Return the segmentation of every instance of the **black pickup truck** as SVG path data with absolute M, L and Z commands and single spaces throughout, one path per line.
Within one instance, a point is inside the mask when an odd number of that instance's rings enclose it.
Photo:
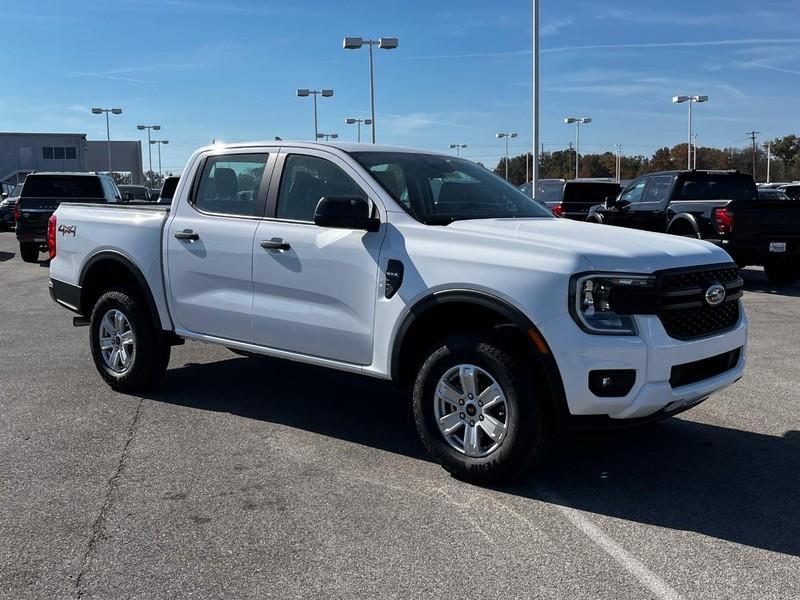
M 534 198 L 549 209 L 557 216 L 575 220 L 584 221 L 592 207 L 605 202 L 607 198 L 613 198 L 617 196 L 621 188 L 619 184 L 611 180 L 595 179 L 580 179 L 567 181 L 560 179 L 546 179 L 539 180 Z M 530 196 L 532 185 L 529 181 L 518 188 Z
M 112 178 L 108 175 L 96 173 L 54 173 L 36 172 L 28 175 L 23 186 L 18 203 L 15 209 L 16 217 L 16 234 L 20 249 L 21 258 L 26 262 L 37 262 L 40 251 L 47 251 L 47 230 L 49 218 L 61 202 L 91 202 L 104 203 L 121 201 L 121 195 Z
M 672 171 L 648 174 L 634 180 L 614 199 L 591 209 L 587 218 L 591 222 L 601 223 L 704 239 L 724 248 L 740 267 L 763 264 L 768 281 L 778 284 L 790 284 L 800 279 L 800 201 L 760 199 L 753 178 L 749 175 L 733 171 Z

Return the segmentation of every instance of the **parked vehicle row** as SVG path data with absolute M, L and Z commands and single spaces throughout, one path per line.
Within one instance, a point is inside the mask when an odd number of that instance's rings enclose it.
M 689 408 L 743 376 L 747 325 L 740 299 L 743 285 L 735 265 L 720 247 L 701 240 L 607 227 L 555 217 L 546 208 L 479 165 L 453 156 L 379 146 L 280 142 L 204 147 L 191 156 L 170 206 L 63 202 L 48 221 L 52 298 L 76 314 L 74 324 L 90 326 L 90 351 L 100 376 L 114 389 L 131 393 L 157 384 L 167 370 L 171 346 L 192 339 L 222 345 L 240 354 L 272 356 L 394 381 L 409 388 L 418 431 L 431 456 L 455 475 L 478 482 L 509 480 L 540 458 L 554 432 L 564 426 L 614 427 L 664 418 Z

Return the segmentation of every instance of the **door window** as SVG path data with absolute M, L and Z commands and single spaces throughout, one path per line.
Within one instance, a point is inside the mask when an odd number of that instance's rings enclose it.
M 646 183 L 646 178 L 633 183 L 630 187 L 628 187 L 622 195 L 620 201 L 628 203 L 636 203 L 641 201 Z
M 340 168 L 331 162 L 314 156 L 297 154 L 289 154 L 285 161 L 278 195 L 276 216 L 281 219 L 309 222 L 313 222 L 316 207 L 322 197 L 339 196 L 355 196 L 367 199 L 366 193 Z
M 659 203 L 666 200 L 670 191 L 674 177 L 673 175 L 659 175 L 650 177 L 646 192 L 642 201 L 652 203 Z
M 197 209 L 207 212 L 226 215 L 245 216 L 257 216 L 258 200 L 262 191 L 262 180 L 268 156 L 266 153 L 250 154 L 221 155 L 209 157 L 205 163 L 193 202 Z

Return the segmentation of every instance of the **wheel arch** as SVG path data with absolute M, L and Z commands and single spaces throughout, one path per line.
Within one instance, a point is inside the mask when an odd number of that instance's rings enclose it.
M 700 229 L 696 219 L 691 213 L 678 213 L 672 217 L 668 223 L 666 231 L 671 234 L 674 228 L 682 226 L 688 226 L 694 231 L 696 235 L 700 236 Z
M 81 270 L 78 284 L 81 290 L 79 307 L 83 315 L 87 317 L 91 314 L 92 307 L 101 294 L 115 286 L 131 285 L 140 293 L 146 304 L 157 331 L 163 330 L 156 303 L 146 279 L 139 267 L 130 259 L 121 253 L 110 250 L 104 250 L 93 255 L 86 261 Z
M 464 329 L 463 324 L 458 325 L 458 319 L 466 314 L 474 318 L 477 325 L 492 328 L 510 334 L 513 343 L 530 358 L 542 377 L 557 417 L 565 417 L 569 415 L 564 388 L 559 369 L 548 344 L 531 320 L 521 311 L 504 300 L 486 292 L 459 289 L 439 291 L 423 297 L 412 306 L 403 318 L 392 341 L 390 367 L 392 381 L 406 383 L 421 364 L 419 353 L 441 336 Z

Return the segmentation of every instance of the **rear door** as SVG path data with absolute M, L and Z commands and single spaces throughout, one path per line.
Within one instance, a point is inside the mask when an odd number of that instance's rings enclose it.
M 275 157 L 263 149 L 232 151 L 206 156 L 198 167 L 187 202 L 180 202 L 174 208 L 175 214 L 169 223 L 165 241 L 172 313 L 178 325 L 189 332 L 252 343 L 252 254 L 253 240 L 265 207 L 267 188 Z
M 359 365 L 371 364 L 374 317 L 378 286 L 378 265 L 381 242 L 386 232 L 383 224 L 378 232 L 321 227 L 313 223 L 315 208 L 323 196 L 359 196 L 372 200 L 375 211 L 375 196 L 368 184 L 347 162 L 335 154 L 320 150 L 283 148 L 271 189 L 267 219 L 260 223 L 252 245 L 254 258 L 253 267 L 254 294 L 253 321 L 255 343 L 267 347 Z
M 637 229 L 661 232 L 666 231 L 666 215 L 665 211 L 676 176 L 675 174 L 665 174 L 663 175 L 651 175 L 647 177 L 646 187 L 639 201 L 631 204 L 630 208 L 631 226 Z

